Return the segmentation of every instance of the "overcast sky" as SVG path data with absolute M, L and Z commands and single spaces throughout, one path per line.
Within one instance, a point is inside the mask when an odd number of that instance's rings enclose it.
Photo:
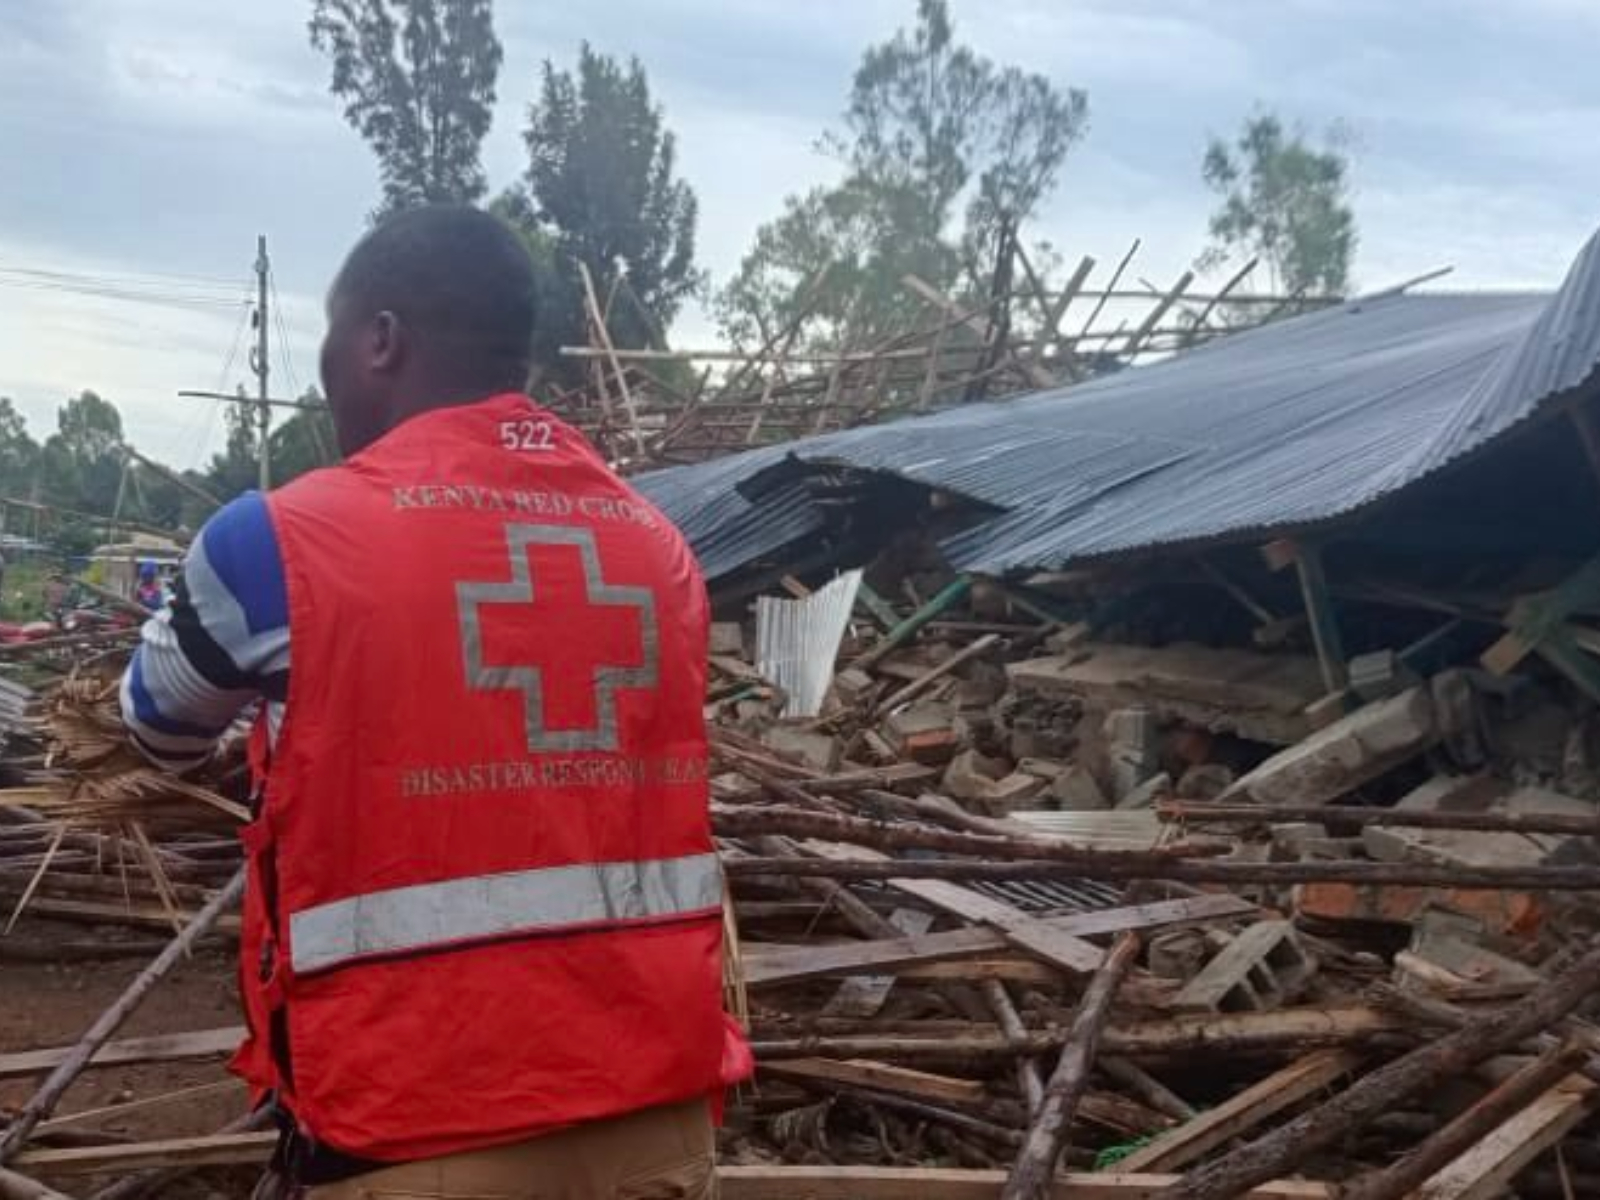
M 221 438 L 217 406 L 176 397 L 179 388 L 231 388 L 247 376 L 239 339 L 257 232 L 268 234 L 288 333 L 288 362 L 274 354 L 275 393 L 313 380 L 322 290 L 377 198 L 375 163 L 326 92 L 327 69 L 304 35 L 309 2 L 285 0 L 0 0 L 0 387 L 45 434 L 62 399 L 88 386 L 117 402 L 134 445 L 182 466 L 198 465 Z M 1357 286 L 1370 290 L 1452 264 L 1451 287 L 1553 287 L 1600 219 L 1600 88 L 1593 66 L 1600 35 L 1600 0 L 951 0 L 959 35 L 989 55 L 1088 90 L 1092 123 L 1034 231 L 1068 255 L 1114 260 L 1139 236 L 1141 275 L 1168 282 L 1202 249 L 1210 200 L 1198 177 L 1206 137 L 1230 132 L 1260 103 L 1317 131 L 1342 120 L 1356 137 Z M 518 175 L 524 110 L 542 57 L 569 64 L 584 37 L 606 52 L 640 55 L 680 142 L 682 170 L 701 198 L 700 258 L 718 280 L 729 275 L 758 225 L 777 211 L 783 196 L 830 176 L 811 144 L 839 112 L 860 50 L 912 20 L 915 0 L 499 0 L 498 28 L 507 49 L 486 163 L 496 190 Z M 171 305 L 127 301 L 125 291 L 152 291 L 149 275 L 169 276 Z M 714 336 L 697 311 L 679 321 L 680 344 Z M 101 295 L 61 290 L 61 273 L 93 275 Z

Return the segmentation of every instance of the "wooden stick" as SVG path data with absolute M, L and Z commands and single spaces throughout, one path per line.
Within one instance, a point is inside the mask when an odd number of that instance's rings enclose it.
M 1309 1156 L 1343 1138 L 1408 1097 L 1447 1078 L 1459 1076 L 1486 1059 L 1513 1046 L 1562 1019 L 1600 987 L 1600 946 L 1593 945 L 1583 958 L 1544 989 L 1515 1006 L 1474 1021 L 1364 1076 L 1340 1095 L 1260 1139 L 1194 1170 L 1179 1183 L 1158 1192 L 1153 1200 L 1228 1200 L 1289 1170 Z
M 1544 892 L 1600 890 L 1600 866 L 1534 867 L 1463 867 L 1424 863 L 1383 863 L 1343 860 L 1272 863 L 1234 863 L 1160 857 L 1149 852 L 1079 851 L 1085 857 L 1071 861 L 966 861 L 948 860 L 840 861 L 751 858 L 727 860 L 724 868 L 731 877 L 801 875 L 822 878 L 862 880 L 907 879 L 984 880 L 1031 878 L 1060 878 L 1107 881 L 1142 880 L 1202 883 L 1282 885 L 1313 882 L 1342 882 L 1363 885 Z
M 1133 1095 L 1156 1111 L 1181 1122 L 1187 1122 L 1198 1116 L 1195 1108 L 1139 1066 L 1129 1060 L 1114 1056 L 1102 1056 L 1099 1065 L 1109 1078 L 1130 1091 Z
M 67 1089 L 127 1018 L 137 1009 L 150 990 L 181 960 L 186 957 L 196 942 L 209 931 L 224 911 L 238 901 L 244 890 L 245 872 L 242 867 L 233 878 L 126 988 L 118 1000 L 93 1023 L 68 1056 L 47 1078 L 0 1139 L 0 1164 L 14 1157 L 37 1125 L 50 1116 Z
M 950 831 L 786 807 L 717 806 L 713 810 L 713 824 L 717 834 L 726 837 L 777 835 L 851 843 L 887 851 L 916 849 L 989 856 L 998 859 L 1046 860 L 1073 863 L 1095 863 L 1126 852 L 1087 850 L 1065 841 L 1022 834 L 1004 836 Z M 1154 860 L 1180 857 L 1195 850 L 1182 845 L 1129 853 L 1128 865 L 1152 870 Z
M 1510 813 L 1506 812 L 1422 811 L 1340 806 L 1217 805 L 1170 800 L 1156 806 L 1162 819 L 1184 824 L 1236 823 L 1249 825 L 1310 822 L 1332 825 L 1359 826 L 1389 826 L 1460 831 L 1507 832 L 1587 836 L 1600 836 L 1600 814 L 1594 817 L 1557 813 L 1531 812 Z
M 1362 1006 L 1353 1007 L 1289 1009 L 1263 1013 L 1189 1015 L 1125 1026 L 1110 1026 L 1101 1037 L 1106 1053 L 1137 1059 L 1207 1055 L 1220 1056 L 1284 1052 L 1364 1044 L 1413 1029 L 1411 1022 Z M 880 1059 L 909 1062 L 990 1059 L 1048 1053 L 1064 1044 L 1065 1033 L 1033 1032 L 1013 1044 L 999 1033 L 940 1037 L 886 1035 L 836 1036 L 825 1035 L 757 1039 L 752 1046 L 757 1059 L 809 1058 Z
M 1340 1200 L 1402 1200 L 1437 1171 L 1559 1083 L 1587 1055 L 1583 1047 L 1568 1041 L 1529 1064 L 1397 1161 L 1382 1170 L 1370 1172 L 1345 1185 Z
M 981 990 L 1008 1044 L 1022 1049 L 1026 1041 L 1027 1031 L 1002 981 L 993 978 L 982 981 Z M 1016 1064 L 1018 1084 L 1026 1101 L 1030 1116 L 1037 1117 L 1045 1098 L 1044 1083 L 1037 1058 L 1023 1057 Z
M 1043 1105 L 1029 1130 L 1002 1193 L 1002 1200 L 1041 1200 L 1048 1195 L 1074 1113 L 1086 1089 L 1113 998 L 1137 956 L 1140 944 L 1136 933 L 1121 934 L 1085 992 L 1069 1032 L 1067 1045 L 1047 1086 Z
M 194 1168 L 185 1165 L 143 1171 L 128 1176 L 93 1193 L 89 1200 L 133 1200 L 150 1194 L 163 1194 L 175 1182 L 191 1173 Z M 262 1131 L 270 1128 L 275 1120 L 270 1107 L 260 1107 L 231 1122 L 218 1131 L 221 1136 Z
M 874 717 L 880 717 L 889 713 L 918 696 L 930 686 L 967 663 L 987 653 L 1001 642 L 999 634 L 986 634 L 935 666 L 881 702 L 874 711 Z

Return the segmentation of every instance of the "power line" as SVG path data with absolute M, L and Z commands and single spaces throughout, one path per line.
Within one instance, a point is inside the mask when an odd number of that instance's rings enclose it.
M 25 267 L 0 263 L 0 273 L 72 282 L 103 283 L 168 288 L 181 288 L 217 291 L 231 289 L 234 281 L 224 277 L 155 273 L 96 272 L 70 271 L 47 268 Z
M 271 295 L 271 307 L 277 334 L 279 351 L 290 393 L 297 396 L 301 393 L 300 383 L 292 361 L 287 333 L 283 319 L 283 306 L 276 287 L 275 273 L 270 273 L 268 279 Z

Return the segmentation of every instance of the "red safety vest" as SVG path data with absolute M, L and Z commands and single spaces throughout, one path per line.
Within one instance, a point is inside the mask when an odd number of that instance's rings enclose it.
M 434 1157 L 716 1091 L 724 1077 L 720 952 L 722 884 L 708 824 L 707 744 L 702 715 L 708 611 L 702 577 L 678 532 L 609 470 L 580 436 L 518 393 L 415 417 L 342 466 L 306 476 L 267 497 L 287 580 L 293 657 L 286 716 L 265 766 L 262 808 L 245 835 L 250 867 L 241 974 L 252 1036 L 234 1064 L 258 1089 L 276 1089 L 306 1135 L 341 1152 L 389 1162 Z

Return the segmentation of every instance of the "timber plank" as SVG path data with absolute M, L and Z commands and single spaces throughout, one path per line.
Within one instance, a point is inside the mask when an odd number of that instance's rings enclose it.
M 745 944 L 741 955 L 748 987 L 768 986 L 869 969 L 889 970 L 893 968 L 1002 953 L 1009 947 L 1005 936 L 988 929 L 975 927 L 902 938 L 887 938 L 818 946 Z M 1120 907 L 1056 918 L 1041 918 L 1037 923 L 1078 938 L 1206 921 L 1255 913 L 1256 906 L 1235 896 L 1218 894 Z
M 201 1059 L 233 1054 L 247 1033 L 241 1025 L 209 1030 L 124 1039 L 109 1042 L 99 1050 L 89 1062 L 90 1067 Z M 0 1079 L 29 1076 L 54 1069 L 73 1051 L 74 1046 L 0 1054 Z
M 718 1171 L 722 1200 L 999 1200 L 1006 1172 L 933 1168 L 809 1167 L 762 1167 L 722 1167 Z M 1069 1172 L 1057 1175 L 1052 1200 L 1147 1200 L 1179 1179 L 1173 1175 Z M 1329 1200 L 1334 1194 L 1329 1185 L 1316 1182 L 1276 1181 L 1246 1192 L 1240 1200 Z
M 986 1098 L 987 1090 L 983 1083 L 870 1061 L 811 1058 L 787 1060 L 762 1064 L 761 1071 L 776 1076 L 842 1084 L 920 1097 L 940 1102 L 977 1103 Z
M 1451 1163 L 1439 1170 L 1412 1194 L 1411 1200 L 1492 1200 L 1503 1195 L 1513 1178 L 1528 1164 L 1560 1140 L 1592 1111 L 1600 1089 L 1575 1074 L 1524 1109 Z
M 1347 1051 L 1328 1050 L 1314 1053 L 1271 1075 L 1223 1103 L 1159 1137 L 1127 1157 L 1118 1165 L 1130 1171 L 1174 1171 L 1200 1158 L 1338 1079 L 1359 1065 L 1361 1056 Z
M 922 1168 L 722 1166 L 717 1170 L 723 1200 L 996 1200 L 1006 1177 L 1005 1172 Z M 278 1138 L 275 1132 L 231 1134 L 118 1145 L 27 1151 L 17 1157 L 16 1165 L 35 1173 L 53 1175 L 111 1174 L 176 1167 L 259 1164 L 267 1161 Z M 1054 1200 L 1147 1200 L 1177 1181 L 1177 1175 L 1114 1173 L 1065 1173 L 1058 1176 L 1053 1191 Z M 1334 1193 L 1326 1183 L 1278 1180 L 1250 1190 L 1241 1200 L 1330 1200 Z

